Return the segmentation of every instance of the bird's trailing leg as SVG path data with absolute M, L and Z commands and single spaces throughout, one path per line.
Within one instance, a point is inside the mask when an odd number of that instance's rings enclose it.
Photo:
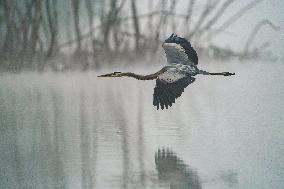
M 230 76 L 235 75 L 235 73 L 227 72 L 216 72 L 218 73 L 209 72 L 201 70 L 198 72 L 203 75 L 217 75 Z
M 230 76 L 235 75 L 235 73 L 226 72 L 216 73 L 210 73 L 209 71 L 209 75 L 217 75 Z

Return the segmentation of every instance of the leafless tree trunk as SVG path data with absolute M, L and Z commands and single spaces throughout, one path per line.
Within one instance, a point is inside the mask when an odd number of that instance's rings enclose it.
M 106 20 L 103 20 L 103 25 L 102 29 L 103 35 L 103 41 L 104 49 L 107 51 L 111 50 L 110 49 L 109 37 L 110 37 L 111 30 L 116 23 L 117 19 L 118 19 L 118 15 L 121 10 L 123 7 L 126 0 L 123 0 L 119 6 L 117 4 L 117 0 L 111 0 L 110 4 L 110 8 L 108 13 L 107 16 Z
M 161 28 L 164 23 L 166 23 L 166 22 L 168 18 L 168 14 L 164 14 L 165 12 L 166 7 L 167 5 L 167 1 L 163 0 L 161 0 L 160 4 L 159 2 L 160 11 L 160 15 L 158 23 L 156 29 L 155 27 L 155 31 L 154 36 L 153 36 L 156 41 L 156 42 L 153 46 L 152 51 L 152 55 L 154 55 L 155 54 L 157 50 L 159 45 L 158 45 L 157 41 L 158 42 L 160 35 Z
M 70 17 L 71 15 L 70 11 L 68 11 L 66 17 L 66 34 L 68 41 L 71 41 L 71 21 Z M 71 49 L 71 44 L 69 47 L 69 52 Z
M 133 25 L 135 32 L 135 46 L 136 52 L 139 52 L 140 46 L 140 33 L 139 18 L 137 17 L 137 13 L 136 0 L 131 0 L 131 7 L 133 19 Z
M 57 46 L 58 31 L 58 27 L 57 8 L 57 0 L 48 0 L 44 1 L 46 2 L 45 6 L 46 8 L 46 12 L 48 24 L 49 34 L 50 34 L 49 39 L 49 44 L 46 57 L 46 60 L 51 58 L 54 54 L 56 50 Z M 40 68 L 43 69 L 43 68 L 44 67 Z
M 3 3 L 4 10 L 4 14 L 6 25 L 6 32 L 4 41 L 3 46 L 4 55 L 5 54 L 7 54 L 13 50 L 14 34 L 14 22 L 15 12 L 13 8 L 14 1 L 12 0 L 3 0 L 2 5 Z
M 92 36 L 94 31 L 92 30 L 94 18 L 93 5 L 93 4 L 92 0 L 85 0 L 86 9 L 87 11 L 89 24 L 89 28 L 91 32 L 91 34 Z
M 106 50 L 110 50 L 109 38 L 110 32 L 112 26 L 115 21 L 116 14 L 115 14 L 117 7 L 117 0 L 111 0 L 110 5 L 110 9 L 109 11 L 106 19 L 107 19 L 103 28 L 104 28 L 103 31 L 103 40 L 104 46 Z
M 34 15 L 31 28 L 30 41 L 30 58 L 28 59 L 32 60 L 32 59 L 35 55 L 36 50 L 37 46 L 36 46 L 39 41 L 39 33 L 40 25 L 42 21 L 42 1 L 38 0 L 34 2 L 34 7 L 33 11 Z
M 5 27 L 3 26 L 4 18 L 4 13 L 3 15 L 4 11 L 4 5 L 3 0 L 0 0 L 0 28 L 1 28 Z M 4 31 L 0 30 L 0 39 L 1 39 L 3 39 L 3 32 Z M 1 48 L 3 44 L 3 41 L 1 40 L 0 43 L 0 50 L 1 52 Z
M 77 51 L 80 52 L 81 50 L 81 40 L 80 27 L 79 23 L 80 23 L 79 17 L 80 1 L 78 0 L 72 0 L 73 15 L 74 17 L 74 24 L 76 36 L 77 42 Z
M 31 16 L 32 8 L 31 3 L 27 0 L 25 0 L 24 4 L 25 10 L 25 11 L 23 14 L 20 10 L 19 12 L 19 16 L 22 17 L 22 22 L 20 27 L 22 30 L 22 40 L 21 55 L 22 60 L 25 60 L 26 55 L 28 50 L 29 36 L 29 32 L 31 24 L 29 20 L 30 20 Z

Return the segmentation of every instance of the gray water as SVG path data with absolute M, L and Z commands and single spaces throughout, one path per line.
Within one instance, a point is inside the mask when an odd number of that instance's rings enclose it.
M 243 63 L 211 64 L 200 67 L 212 71 L 226 71 L 237 72 L 235 77 L 198 76 L 195 82 L 185 89 L 183 94 L 169 110 L 157 110 L 152 105 L 152 97 L 155 81 L 139 81 L 127 78 L 113 79 L 97 78 L 95 72 L 79 73 L 46 73 L 42 74 L 28 73 L 15 74 L 1 73 L 0 78 L 0 183 L 0 188 L 69 188 L 73 189 L 144 188 L 202 189 L 248 188 L 252 189 L 271 188 L 284 188 L 284 89 L 283 64 L 255 63 Z M 148 73 L 154 70 L 138 71 Z

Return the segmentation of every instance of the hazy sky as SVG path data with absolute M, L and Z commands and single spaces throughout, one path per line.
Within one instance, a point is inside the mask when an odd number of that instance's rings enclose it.
M 254 8 L 240 19 L 233 25 L 226 30 L 237 36 L 220 35 L 218 38 L 218 44 L 224 44 L 224 46 L 227 42 L 230 46 L 238 48 L 242 48 L 244 44 L 248 38 L 248 36 L 251 32 L 256 24 L 263 19 L 268 19 L 272 21 L 276 25 L 280 27 L 280 31 L 275 32 L 270 27 L 264 26 L 263 28 L 258 34 L 253 45 L 258 45 L 263 43 L 267 41 L 271 41 L 271 48 L 275 49 L 275 53 L 283 57 L 284 51 L 284 0 L 265 0 Z M 239 0 L 231 7 L 232 11 L 227 11 L 225 14 L 229 16 L 232 15 L 234 9 L 238 9 L 238 7 L 241 7 L 249 1 L 246 0 Z
M 236 22 L 227 29 L 226 28 L 226 32 L 219 35 L 215 38 L 213 42 L 223 47 L 230 47 L 234 49 L 239 50 L 243 49 L 244 45 L 253 29 L 256 24 L 263 19 L 267 19 L 271 20 L 273 24 L 280 27 L 280 31 L 275 32 L 267 26 L 263 27 L 256 37 L 251 47 L 255 46 L 259 46 L 266 42 L 270 42 L 270 47 L 277 56 L 284 58 L 284 0 L 264 0 L 244 15 Z M 254 0 L 237 0 L 227 9 L 222 18 L 219 22 L 220 23 L 236 13 L 240 8 L 244 6 L 253 1 Z M 86 16 L 85 5 L 81 5 L 81 11 L 82 17 L 81 24 L 81 30 L 83 33 L 88 31 L 88 27 Z M 149 12 L 148 8 L 148 4 L 149 0 L 137 0 L 138 6 L 138 14 Z M 69 0 L 58 1 L 61 5 L 62 9 L 60 10 L 61 14 L 66 14 L 71 9 Z M 187 5 L 187 1 L 179 0 L 178 9 L 183 13 Z M 198 0 L 199 7 L 202 7 L 202 3 L 206 3 L 206 0 Z M 193 14 L 198 16 L 198 6 Z M 63 32 L 62 36 L 62 40 L 67 39 Z M 129 6 L 129 0 L 126 3 L 126 7 Z M 154 1 L 155 5 L 158 1 Z M 101 0 L 94 0 L 98 2 Z M 68 15 L 72 15 L 71 13 Z M 168 35 L 170 35 L 170 31 Z
M 214 41 L 220 46 L 225 47 L 230 47 L 238 50 L 243 49 L 244 45 L 253 29 L 257 23 L 264 19 L 268 19 L 275 25 L 280 27 L 280 31 L 275 32 L 269 26 L 264 26 L 260 32 L 257 35 L 251 47 L 255 46 L 259 46 L 267 41 L 271 43 L 271 48 L 273 48 L 276 55 L 283 57 L 284 51 L 284 0 L 264 0 L 249 11 L 244 15 L 236 22 L 227 29 L 225 33 L 218 35 Z M 230 8 L 227 9 L 219 23 L 220 23 L 236 13 L 241 7 L 243 7 L 253 0 L 238 0 L 232 4 Z

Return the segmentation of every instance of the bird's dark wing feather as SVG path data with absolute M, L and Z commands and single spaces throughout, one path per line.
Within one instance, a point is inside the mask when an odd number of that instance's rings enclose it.
M 156 81 L 156 85 L 154 89 L 153 100 L 153 105 L 158 107 L 156 108 L 159 109 L 159 105 L 162 109 L 166 108 L 167 110 L 170 105 L 171 107 L 174 102 L 175 104 L 175 99 L 176 99 L 181 96 L 181 95 L 184 91 L 184 90 L 187 86 L 195 81 L 195 78 L 193 77 L 187 76 L 172 82 L 165 82 L 165 81 L 161 79 L 157 79 Z

